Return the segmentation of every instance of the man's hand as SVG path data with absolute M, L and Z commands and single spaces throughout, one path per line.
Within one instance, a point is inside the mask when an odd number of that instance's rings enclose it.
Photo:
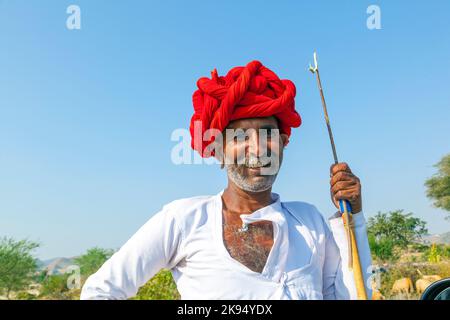
M 349 167 L 346 163 L 339 163 L 337 164 L 333 164 L 330 169 L 330 187 L 332 201 L 339 210 L 339 200 L 347 200 L 351 203 L 352 213 L 357 213 L 362 211 L 361 186 L 359 178 L 352 173 Z

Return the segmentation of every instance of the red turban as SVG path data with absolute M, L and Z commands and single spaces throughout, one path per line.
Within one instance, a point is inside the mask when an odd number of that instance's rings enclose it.
M 197 82 L 198 90 L 194 91 L 193 98 L 194 113 L 190 122 L 191 144 L 192 148 L 198 151 L 202 157 L 207 157 L 215 154 L 205 152 L 205 148 L 214 140 L 214 136 L 205 140 L 203 135 L 207 129 L 217 129 L 221 132 L 226 128 L 229 122 L 237 119 L 275 116 L 279 121 L 280 133 L 290 136 L 292 127 L 299 127 L 301 123 L 301 116 L 296 112 L 294 98 L 296 94 L 295 84 L 289 80 L 280 80 L 274 72 L 264 66 L 256 60 L 249 63 L 244 67 L 234 67 L 224 76 L 219 76 L 215 68 L 211 73 L 211 79 L 202 76 Z M 196 128 L 200 125 L 201 130 L 193 130 L 197 121 Z

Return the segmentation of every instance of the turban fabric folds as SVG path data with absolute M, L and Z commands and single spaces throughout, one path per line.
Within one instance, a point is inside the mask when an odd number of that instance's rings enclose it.
M 279 123 L 280 134 L 285 134 L 289 137 L 291 133 L 291 128 L 300 126 L 301 118 L 295 109 L 295 102 L 296 88 L 293 82 L 289 80 L 280 80 L 274 72 L 264 66 L 257 60 L 249 62 L 245 67 L 234 67 L 224 76 L 219 76 L 215 68 L 211 73 L 211 78 L 203 77 L 197 81 L 198 90 L 194 91 L 193 98 L 194 113 L 190 121 L 191 146 L 203 157 L 213 156 L 215 152 L 209 153 L 205 150 L 214 140 L 214 135 L 205 138 L 205 133 L 210 129 L 216 129 L 216 133 L 225 130 L 230 121 L 245 118 L 250 118 L 276 116 Z

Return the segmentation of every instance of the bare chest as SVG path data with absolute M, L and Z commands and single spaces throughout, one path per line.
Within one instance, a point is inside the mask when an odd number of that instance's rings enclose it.
M 231 257 L 244 265 L 253 271 L 261 273 L 263 270 L 270 252 L 273 245 L 273 226 L 271 221 L 266 221 L 256 222 L 248 225 L 248 231 L 241 231 L 242 221 L 238 215 L 234 214 L 230 214 L 224 211 L 223 214 L 223 238 L 224 244 Z

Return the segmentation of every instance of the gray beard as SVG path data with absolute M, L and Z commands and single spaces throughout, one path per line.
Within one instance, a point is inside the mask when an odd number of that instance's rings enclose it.
M 233 165 L 226 165 L 227 174 L 229 179 L 240 188 L 246 191 L 253 192 L 260 192 L 265 191 L 271 188 L 276 179 L 278 172 L 277 174 L 261 176 L 257 182 L 250 182 L 247 177 L 240 174 L 239 170 L 239 166 Z

